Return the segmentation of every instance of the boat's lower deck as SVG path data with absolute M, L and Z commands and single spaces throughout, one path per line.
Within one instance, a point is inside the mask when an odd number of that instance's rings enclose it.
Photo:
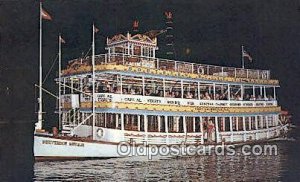
M 209 140 L 205 133 L 198 132 L 193 134 L 180 134 L 170 133 L 166 134 L 150 132 L 149 133 L 141 132 L 132 132 L 103 128 L 97 128 L 99 134 L 102 133 L 103 139 L 101 140 L 94 140 L 90 137 L 50 136 L 36 134 L 34 140 L 34 153 L 37 160 L 51 160 L 72 159 L 95 158 L 104 158 L 119 157 L 134 156 L 138 154 L 132 153 L 138 146 L 151 147 L 159 147 L 163 146 L 168 148 L 173 146 L 187 147 L 191 145 L 197 147 L 208 147 L 222 145 L 237 145 L 262 142 L 283 136 L 288 128 L 288 125 L 283 125 L 270 128 L 251 131 L 237 132 L 218 132 L 220 141 Z M 125 154 L 120 152 L 122 146 L 131 147 L 130 152 L 127 152 L 128 148 L 126 149 Z M 90 126 L 84 126 L 86 131 Z M 146 152 L 141 155 L 148 155 Z
M 127 141 L 143 142 L 159 144 L 173 144 L 185 142 L 188 143 L 198 143 L 203 144 L 206 142 L 212 142 L 217 143 L 222 142 L 230 142 L 252 140 L 258 140 L 264 138 L 269 138 L 278 135 L 277 128 L 281 127 L 284 123 L 281 122 L 278 113 L 272 113 L 248 114 L 238 115 L 234 114 L 228 115 L 216 115 L 212 116 L 202 115 L 187 115 L 187 113 L 182 113 L 182 115 L 154 115 L 147 113 L 142 114 L 120 113 L 112 113 L 108 112 L 96 113 L 94 117 L 92 113 L 78 111 L 74 111 L 63 115 L 62 122 L 63 120 L 62 134 L 81 137 L 91 137 L 95 140 L 112 142 Z

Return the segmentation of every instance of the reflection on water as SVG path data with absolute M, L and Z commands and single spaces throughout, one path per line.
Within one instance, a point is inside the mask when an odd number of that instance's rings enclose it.
M 288 155 L 289 145 L 295 142 L 289 141 L 285 141 L 283 142 L 277 142 L 279 151 L 277 156 L 218 156 L 214 155 L 210 156 L 185 157 L 169 158 L 160 158 L 158 157 L 152 160 L 148 160 L 144 157 L 120 158 L 116 159 L 94 160 L 72 161 L 48 162 L 37 162 L 35 165 L 35 180 L 48 180 L 52 181 L 69 180 L 86 180 L 90 181 L 107 180 L 129 181 L 134 180 L 148 180 L 152 181 L 163 180 L 173 181 L 194 180 L 205 180 L 214 181 L 218 180 L 227 181 L 231 180 L 240 181 L 259 181 L 263 180 L 272 181 L 277 181 L 281 179 L 283 173 L 287 170 L 289 165 L 284 165 L 288 160 Z

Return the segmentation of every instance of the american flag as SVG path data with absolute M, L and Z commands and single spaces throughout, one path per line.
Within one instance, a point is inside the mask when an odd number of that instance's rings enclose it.
M 99 32 L 99 29 L 94 25 L 93 24 L 94 31 L 95 33 Z
M 52 20 L 52 18 L 48 12 L 42 8 L 41 7 L 41 11 L 40 11 L 42 18 L 48 20 Z
M 249 53 L 247 53 L 244 49 L 242 55 L 243 57 L 247 57 L 250 62 L 252 62 L 253 59 L 252 58 Z
M 65 44 L 66 43 L 64 39 L 60 36 L 59 35 L 59 39 L 61 43 Z

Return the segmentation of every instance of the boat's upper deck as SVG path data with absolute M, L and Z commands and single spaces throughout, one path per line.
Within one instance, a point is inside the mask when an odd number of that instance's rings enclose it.
M 270 74 L 270 70 L 264 70 L 246 69 L 240 68 L 219 66 L 203 64 L 198 64 L 199 60 L 190 60 L 196 63 L 156 58 L 157 42 L 156 38 L 142 34 L 132 35 L 128 33 L 127 35 L 118 34 L 110 39 L 107 39 L 107 45 L 106 49 L 108 53 L 95 56 L 95 71 L 112 70 L 118 71 L 135 72 L 146 74 L 153 74 L 163 76 L 168 76 L 186 78 L 212 80 L 223 82 L 243 82 L 257 84 L 265 84 L 278 85 L 278 80 L 272 80 Z M 67 68 L 63 70 L 62 75 L 65 76 L 69 76 L 92 72 L 92 57 L 88 57 L 84 58 L 80 58 L 69 61 Z
M 171 60 L 167 59 L 155 58 L 146 57 L 129 55 L 123 54 L 102 54 L 95 56 L 95 61 L 96 65 L 110 64 L 131 66 L 162 70 L 196 74 L 210 75 L 219 76 L 240 78 L 259 79 L 263 79 L 267 80 L 270 79 L 270 70 L 246 69 L 240 68 L 219 66 L 213 65 L 192 63 L 188 62 Z M 84 59 L 76 59 L 69 61 L 68 67 L 64 70 L 64 74 L 72 73 L 72 70 L 76 71 L 79 68 L 85 66 L 91 66 L 91 57 Z

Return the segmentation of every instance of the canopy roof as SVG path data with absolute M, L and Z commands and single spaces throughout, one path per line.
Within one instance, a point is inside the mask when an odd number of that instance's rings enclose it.
M 111 38 L 107 38 L 107 46 L 114 45 L 122 43 L 130 42 L 135 43 L 144 44 L 152 46 L 157 46 L 157 38 L 155 37 L 151 38 L 148 36 L 144 34 L 138 34 L 132 35 L 129 33 L 125 34 L 127 35 L 119 34 L 115 35 Z

